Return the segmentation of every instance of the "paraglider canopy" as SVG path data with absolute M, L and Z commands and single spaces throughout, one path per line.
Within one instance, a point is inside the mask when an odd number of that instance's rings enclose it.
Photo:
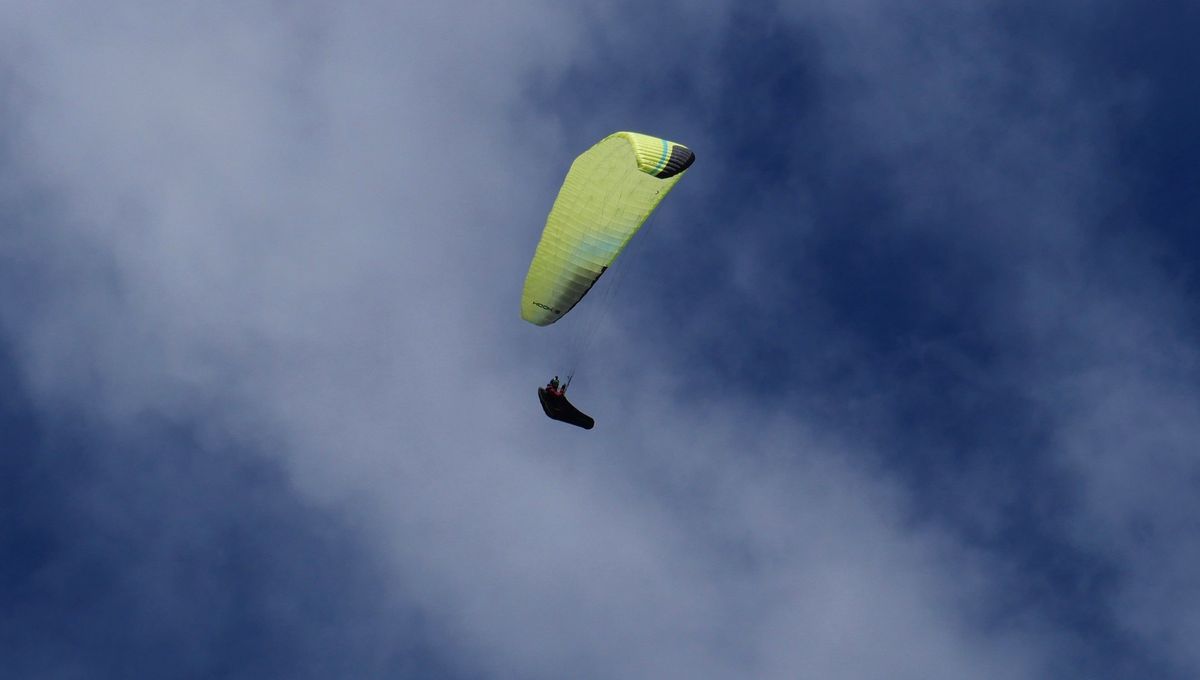
M 682 144 L 634 132 L 617 132 L 605 138 L 576 158 L 567 175 L 551 210 L 527 274 L 521 300 L 522 319 L 539 326 L 552 324 L 570 311 L 590 290 L 695 160 L 693 152 Z

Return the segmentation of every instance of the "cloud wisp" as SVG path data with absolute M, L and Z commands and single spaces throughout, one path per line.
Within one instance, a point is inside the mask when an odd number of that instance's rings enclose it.
M 86 452 L 96 470 L 60 494 L 95 498 L 86 511 L 101 527 L 177 557 L 132 561 L 107 551 L 96 561 L 143 568 L 151 624 L 204 614 L 178 564 L 197 571 L 212 592 L 242 586 L 248 601 L 277 600 L 276 618 L 249 627 L 278 635 L 278 649 L 326 636 L 358 674 L 508 677 L 1042 677 L 1115 668 L 1185 673 L 1200 666 L 1186 642 L 1195 628 L 1189 504 L 1195 363 L 1171 288 L 1144 259 L 1106 269 L 1091 228 L 1107 204 L 1108 108 L 1136 91 L 1085 92 L 1069 59 L 1013 29 L 994 3 L 932 3 L 908 14 L 880 3 L 790 3 L 752 8 L 713 3 L 708 14 L 667 3 L 642 25 L 623 7 L 582 10 L 531 0 L 415 7 L 125 4 L 102 11 L 81 4 L 4 10 L 0 31 L 8 127 L 1 145 L 6 231 L 0 324 L 34 414 L 75 414 L 105 435 Z M 588 437 L 546 424 L 530 394 L 566 330 L 523 327 L 516 314 L 520 280 L 557 182 L 580 147 L 619 127 L 667 135 L 697 149 L 699 161 L 659 214 L 635 277 L 646 284 L 600 332 L 581 394 L 601 423 Z M 1044 602 L 1042 549 L 1128 570 L 1099 592 L 1114 608 L 1072 627 L 1073 597 Z M 295 575 L 267 548 L 237 553 L 252 575 L 215 568 L 203 551 L 241 545 L 247 530 L 278 543 L 278 555 L 318 558 L 317 572 Z M 247 667 L 217 626 L 197 632 L 195 669 Z M 121 527 L 128 499 L 156 503 L 191 529 Z M 197 452 L 223 452 L 193 480 L 179 461 Z M 221 469 L 281 469 L 284 479 L 221 478 Z M 683 48 L 644 56 L 662 23 Z M 292 622 L 317 616 L 335 622 L 314 633 L 288 635 Z M 325 522 L 351 536 L 346 545 L 298 527 Z M 763 395 L 764 356 L 788 382 Z M 166 473 L 145 472 L 146 448 L 160 452 Z M 223 489 L 186 512 L 201 482 Z M 366 626 L 375 632 L 347 653 L 345 637 Z M 85 673 L 83 657 L 64 661 L 61 674 Z M 1099 637 L 1126 645 L 1107 657 Z

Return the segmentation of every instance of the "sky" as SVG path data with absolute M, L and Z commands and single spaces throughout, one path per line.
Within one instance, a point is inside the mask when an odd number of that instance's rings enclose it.
M 0 673 L 11 678 L 1191 678 L 1200 676 L 1200 359 L 1200 101 L 1199 4 L 1183 1 L 810 0 L 323 2 L 9 2 L 0 3 Z M 572 158 L 614 130 L 634 130 L 686 143 L 698 160 L 593 293 L 559 324 L 539 329 L 519 319 L 520 287 L 549 208 Z M 572 401 L 598 422 L 587 432 L 545 419 L 533 388 L 575 366 Z

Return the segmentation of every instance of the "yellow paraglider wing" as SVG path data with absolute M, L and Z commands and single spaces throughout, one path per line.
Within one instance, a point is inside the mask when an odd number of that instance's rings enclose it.
M 579 156 L 572 164 L 551 210 L 526 277 L 521 303 L 523 319 L 540 326 L 550 325 L 570 311 L 591 288 L 693 162 L 694 154 L 685 146 L 667 140 L 632 132 L 617 132 L 607 137 Z

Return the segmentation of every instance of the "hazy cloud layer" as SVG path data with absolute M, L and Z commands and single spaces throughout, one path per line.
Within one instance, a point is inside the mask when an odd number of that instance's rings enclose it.
M 873 2 L 574 7 L 531 1 L 408 6 L 251 3 L 10 4 L 0 14 L 2 250 L 0 321 L 16 394 L 3 410 L 33 429 L 8 436 L 14 478 L 64 506 L 49 508 L 14 490 L 4 550 L 21 566 L 4 575 L 6 595 L 49 624 L 6 627 L 3 644 L 33 676 L 82 677 L 177 668 L 194 675 L 285 676 L 1001 678 L 1187 675 L 1200 671 L 1195 484 L 1198 401 L 1190 297 L 1158 265 L 1121 188 L 1120 138 L 1156 85 L 1128 74 L 1094 83 L 1083 47 L 1056 40 L 1071 2 L 1040 10 L 996 3 L 926 3 L 916 11 Z M 541 330 L 518 321 L 519 286 L 556 186 L 574 154 L 616 128 L 666 135 L 696 148 L 698 161 L 633 250 L 613 311 L 599 325 L 573 392 L 600 425 L 585 435 L 545 421 L 532 398 L 533 385 L 560 370 L 575 319 Z M 109 657 L 94 639 L 124 612 L 134 618 Z M 15 537 L 53 534 L 55 548 L 38 551 Z M 146 639 L 181 652 L 156 658 Z

